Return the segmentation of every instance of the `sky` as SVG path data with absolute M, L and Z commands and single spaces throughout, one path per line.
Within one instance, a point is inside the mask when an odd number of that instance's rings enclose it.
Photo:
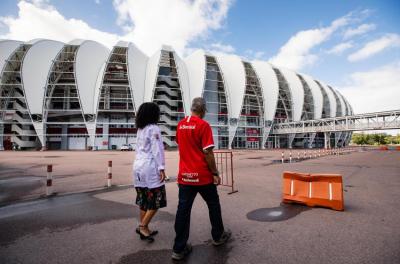
M 344 94 L 354 108 L 355 113 L 361 113 L 400 109 L 400 0 L 251 0 L 54 0 L 0 0 L 0 39 L 30 40 L 36 38 L 47 38 L 67 42 L 76 38 L 96 40 L 110 48 L 120 40 L 132 41 L 150 57 L 163 44 L 172 45 L 181 56 L 187 56 L 196 49 L 237 54 L 245 60 L 266 60 L 277 66 L 285 67 L 309 75 L 334 87 Z

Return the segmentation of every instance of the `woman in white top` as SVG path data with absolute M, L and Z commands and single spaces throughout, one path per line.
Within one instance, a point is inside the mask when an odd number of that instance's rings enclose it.
M 147 227 L 159 208 L 166 207 L 167 203 L 166 198 L 166 194 L 164 182 L 165 178 L 165 165 L 164 148 L 160 130 L 157 125 L 160 115 L 160 111 L 158 105 L 154 103 L 148 102 L 142 104 L 137 111 L 136 120 L 137 133 L 136 156 L 133 167 L 134 184 L 137 194 L 136 203 L 140 208 L 140 224 L 136 231 L 140 236 L 141 239 L 150 242 L 154 241 L 153 237 L 159 231 L 152 231 Z

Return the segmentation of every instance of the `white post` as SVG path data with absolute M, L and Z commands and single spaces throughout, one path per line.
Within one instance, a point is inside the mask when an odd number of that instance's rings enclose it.
M 292 163 L 292 153 L 290 150 L 289 155 L 289 162 Z

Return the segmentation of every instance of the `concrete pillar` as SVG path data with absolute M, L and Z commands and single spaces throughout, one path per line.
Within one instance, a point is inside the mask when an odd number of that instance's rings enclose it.
M 68 148 L 68 125 L 66 124 L 62 124 L 62 130 L 61 134 L 62 132 L 61 141 L 61 149 L 63 150 L 67 150 Z
M 343 132 L 336 132 L 334 133 L 335 137 L 335 147 L 340 147 L 339 145 L 339 141 L 341 137 L 342 133 Z
M 126 132 L 126 140 L 125 144 L 129 144 L 128 136 L 128 132 Z M 129 124 L 129 117 L 130 116 L 126 115 L 126 124 Z
M 229 149 L 232 149 L 232 146 L 235 135 L 238 125 L 238 121 L 235 117 L 233 121 L 232 118 L 229 125 Z
M 312 148 L 312 146 L 316 136 L 316 133 L 311 133 L 309 139 L 309 141 L 308 148 Z
M 66 109 L 70 109 L 70 90 L 68 87 L 65 91 L 64 89 L 64 104 L 63 108 Z
M 88 122 L 86 122 L 85 125 L 88 133 L 88 137 L 85 138 L 85 149 L 86 149 L 90 146 L 91 146 L 93 151 L 95 148 L 95 142 L 96 126 L 96 122 L 92 121 Z
M 33 122 L 33 125 L 36 133 L 38 137 L 41 144 L 41 148 L 42 150 L 46 150 L 46 143 L 45 126 L 44 128 L 45 124 L 44 122 Z
M 214 141 L 215 149 L 219 149 L 219 133 L 218 129 L 220 128 L 216 127 L 212 127 L 212 132 L 214 136 Z
M 292 147 L 294 139 L 296 134 L 289 134 L 288 137 L 288 148 L 290 148 L 290 150 L 293 146 Z
M 109 128 L 109 124 L 103 124 L 102 140 L 102 144 L 101 148 L 104 149 L 108 150 L 110 145 Z M 103 142 L 108 142 L 107 145 L 103 145 Z
M 207 119 L 208 119 L 210 124 L 218 124 L 218 118 L 219 108 L 219 104 L 217 103 L 210 103 L 212 104 L 207 104 L 207 109 L 209 114 L 210 112 L 210 115 L 207 115 Z M 218 94 L 217 92 L 213 93 L 207 93 L 207 97 L 205 98 L 204 99 L 209 102 L 218 102 Z
M 265 146 L 269 135 L 271 130 L 271 126 L 265 126 L 263 130 L 262 146 L 262 149 L 264 149 L 267 147 Z
M 331 133 L 327 132 L 324 132 L 324 148 L 326 149 L 330 148 L 330 136 L 329 134 Z
M 3 137 L 4 131 L 4 125 L 2 124 L 0 124 L 0 151 L 4 150 L 3 142 L 4 138 L 3 140 L 4 135 Z

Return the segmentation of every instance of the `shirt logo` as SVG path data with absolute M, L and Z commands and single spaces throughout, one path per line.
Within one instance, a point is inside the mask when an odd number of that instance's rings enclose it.
M 191 178 L 196 177 L 198 177 L 198 173 L 196 172 L 192 172 L 194 173 L 182 173 L 182 176 L 185 177 Z
M 183 178 L 182 180 L 185 182 L 199 182 L 199 179 L 189 179 Z
M 197 127 L 194 125 L 180 125 L 179 129 L 194 129 Z

